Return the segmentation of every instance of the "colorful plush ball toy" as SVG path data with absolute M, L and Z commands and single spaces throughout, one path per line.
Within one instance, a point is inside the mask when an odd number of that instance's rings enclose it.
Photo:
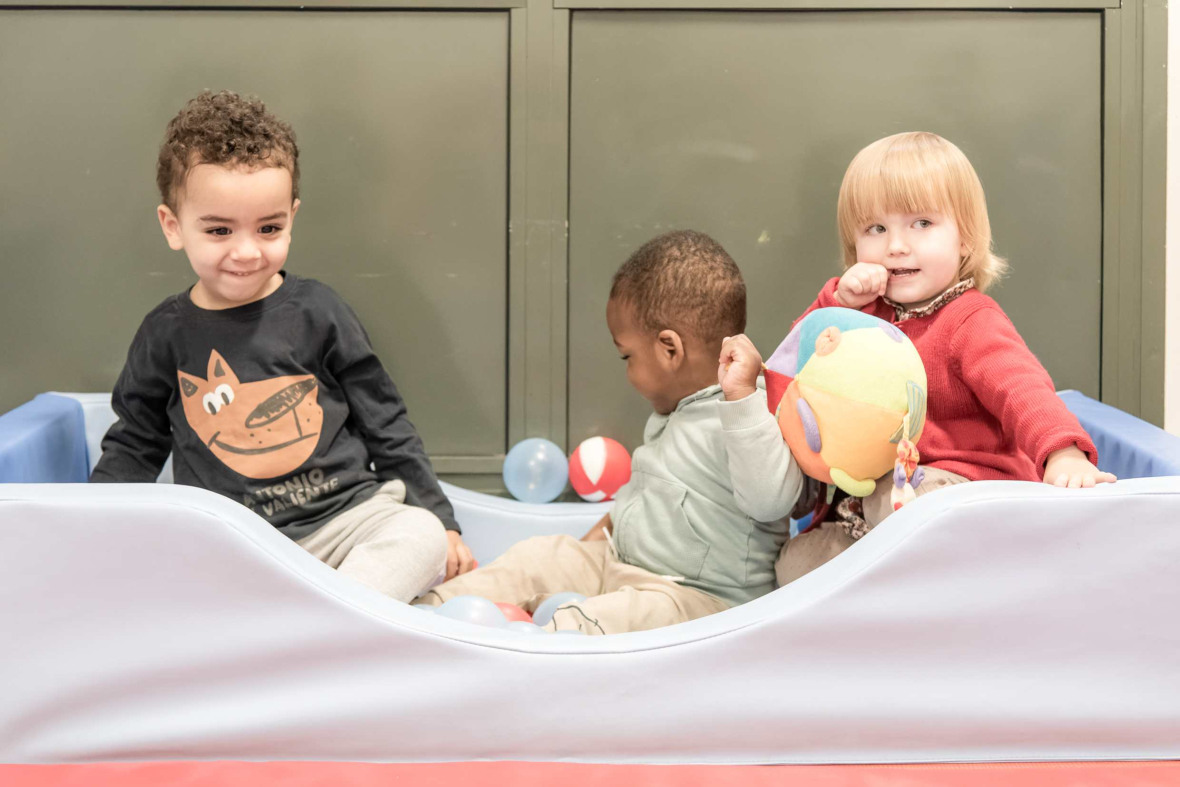
M 592 503 L 611 500 L 620 488 L 631 479 L 631 457 L 625 448 L 617 441 L 603 437 L 592 437 L 583 441 L 569 457 L 569 477 L 571 486 L 582 499 Z
M 894 468 L 896 484 L 899 469 L 903 482 L 893 496 L 895 509 L 914 496 L 912 487 L 921 481 L 916 446 L 925 421 L 927 381 L 922 361 L 911 341 L 896 326 L 860 311 L 842 308 L 817 309 L 799 322 L 765 364 L 769 408 L 775 412 L 782 434 L 802 470 L 812 478 L 835 485 L 852 496 L 865 497 L 875 489 L 875 480 Z

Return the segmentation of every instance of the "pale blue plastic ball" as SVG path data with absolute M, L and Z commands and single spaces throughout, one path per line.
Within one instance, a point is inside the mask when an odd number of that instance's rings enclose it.
M 562 449 L 552 442 L 542 438 L 529 438 L 519 442 L 508 452 L 503 465 L 503 480 L 509 492 L 518 500 L 531 503 L 547 503 L 559 496 L 565 488 L 568 480 L 568 461 Z
M 543 634 L 547 633 L 544 629 L 531 622 L 525 621 L 509 621 L 505 627 L 508 630 L 529 635 L 538 634 Z
M 493 627 L 504 627 L 507 623 L 506 617 L 493 602 L 477 596 L 465 595 L 455 597 L 445 602 L 435 610 L 438 615 L 478 625 Z
M 544 626 L 549 623 L 557 609 L 564 604 L 575 602 L 584 601 L 587 596 L 574 592 L 567 591 L 554 594 L 547 598 L 537 606 L 533 614 L 533 622 L 539 626 Z

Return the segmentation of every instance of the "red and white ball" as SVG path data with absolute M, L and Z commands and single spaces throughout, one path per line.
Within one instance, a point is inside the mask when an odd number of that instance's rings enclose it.
M 603 437 L 592 437 L 583 441 L 569 456 L 569 480 L 572 487 L 581 498 L 589 502 L 599 502 L 611 500 L 620 488 L 631 479 L 631 457 L 625 448 L 617 441 Z

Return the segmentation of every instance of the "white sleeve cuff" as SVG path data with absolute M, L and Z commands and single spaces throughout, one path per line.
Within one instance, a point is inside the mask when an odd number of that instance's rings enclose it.
M 752 394 L 740 400 L 734 401 L 718 400 L 718 408 L 722 426 L 725 431 L 739 431 L 764 424 L 768 420 L 773 420 L 773 415 L 768 409 L 766 392 L 759 388 Z

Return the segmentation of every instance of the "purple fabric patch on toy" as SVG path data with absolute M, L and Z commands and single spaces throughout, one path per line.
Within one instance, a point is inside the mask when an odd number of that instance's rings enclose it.
M 904 341 L 905 335 L 901 330 L 894 325 L 889 323 L 883 323 L 880 328 L 896 342 L 900 343 Z
M 800 332 L 794 330 L 780 345 L 766 362 L 768 368 L 792 378 L 798 375 L 798 359 L 800 343 Z
M 796 401 L 796 408 L 802 423 L 808 447 L 814 452 L 819 453 L 822 447 L 822 444 L 816 419 L 812 410 L 808 404 L 804 399 L 801 398 Z
M 911 477 L 911 485 L 915 490 L 920 486 L 924 478 L 924 472 L 921 466 L 915 467 L 915 469 Z

